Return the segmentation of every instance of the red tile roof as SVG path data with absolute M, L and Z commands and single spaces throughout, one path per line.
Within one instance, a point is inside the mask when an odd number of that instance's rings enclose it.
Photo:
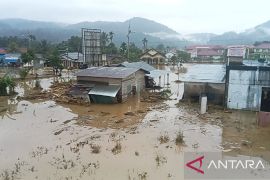
M 5 49 L 1 48 L 0 49 L 0 54 L 6 54 L 7 53 Z
M 198 48 L 197 51 L 197 56 L 222 56 L 223 54 L 222 52 L 215 49 L 207 48 Z

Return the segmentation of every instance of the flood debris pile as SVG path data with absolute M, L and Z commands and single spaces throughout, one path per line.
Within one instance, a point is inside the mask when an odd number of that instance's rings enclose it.
M 168 89 L 163 90 L 158 92 L 152 92 L 146 91 L 141 94 L 141 98 L 140 101 L 142 102 L 146 102 L 153 103 L 160 102 L 165 100 L 169 100 L 171 95 L 171 91 Z
M 42 89 L 38 88 L 34 88 L 30 93 L 26 94 L 23 96 L 22 97 L 20 96 L 17 97 L 18 100 L 53 100 L 59 103 L 64 103 L 82 105 L 88 105 L 90 104 L 89 100 L 86 99 L 81 97 L 77 97 L 73 96 L 70 92 L 70 89 L 74 86 L 72 82 L 71 81 L 67 82 L 60 82 L 56 81 L 51 85 L 50 90 L 46 91 L 42 91 Z

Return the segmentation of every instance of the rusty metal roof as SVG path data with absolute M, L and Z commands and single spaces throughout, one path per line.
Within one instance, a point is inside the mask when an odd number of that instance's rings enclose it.
M 77 78 L 78 76 L 89 77 L 93 77 L 110 78 L 114 78 L 121 79 L 125 78 L 138 71 L 139 69 L 134 68 L 118 67 L 92 67 L 81 71 L 77 73 L 76 74 Z

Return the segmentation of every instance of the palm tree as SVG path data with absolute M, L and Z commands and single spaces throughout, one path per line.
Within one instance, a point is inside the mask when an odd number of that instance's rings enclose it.
M 108 34 L 106 32 L 102 32 L 101 35 L 101 39 L 100 37 L 101 43 L 102 53 L 104 53 L 106 45 L 107 45 L 107 43 L 109 40 Z
M 147 45 L 148 41 L 146 38 L 146 37 L 142 40 L 143 44 L 143 49 L 146 50 L 147 49 Z
M 110 34 L 109 35 L 110 42 L 111 44 L 113 39 L 114 33 L 112 31 L 108 33 Z

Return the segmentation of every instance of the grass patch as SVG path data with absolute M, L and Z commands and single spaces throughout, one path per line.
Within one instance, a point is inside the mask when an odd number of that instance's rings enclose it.
M 168 135 L 166 133 L 165 135 L 161 135 L 158 139 L 161 145 L 162 144 L 169 142 L 170 139 Z
M 120 153 L 122 149 L 122 146 L 120 142 L 121 141 L 117 141 L 113 149 L 111 150 L 113 154 L 119 154 Z
M 184 143 L 184 139 L 183 132 L 179 131 L 177 134 L 175 141 L 176 146 L 177 145 L 180 145 Z
M 101 153 L 100 152 L 101 146 L 97 145 L 91 145 L 91 150 L 92 148 L 91 152 L 95 154 Z

